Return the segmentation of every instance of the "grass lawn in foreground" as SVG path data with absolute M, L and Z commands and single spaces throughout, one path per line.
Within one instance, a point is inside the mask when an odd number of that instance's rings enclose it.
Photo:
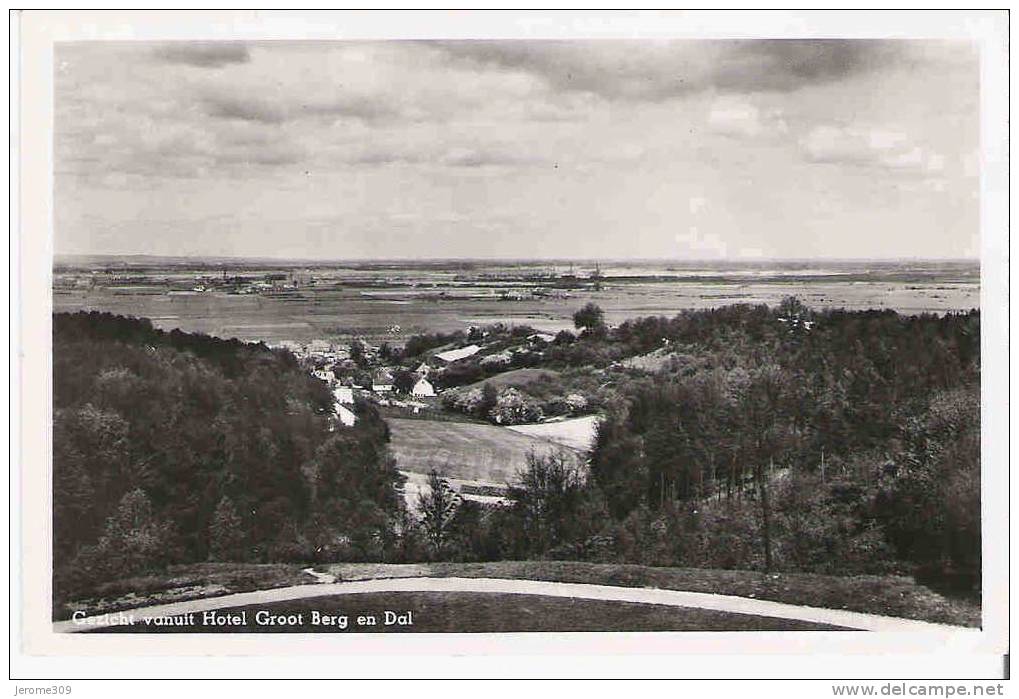
M 563 561 L 501 561 L 480 563 L 436 563 L 401 565 L 359 564 L 336 564 L 324 567 L 340 581 L 388 577 L 478 577 L 522 579 L 678 590 L 747 597 L 799 605 L 837 609 L 979 628 L 981 623 L 980 606 L 977 601 L 946 597 L 902 576 L 853 576 L 847 577 L 802 573 L 766 574 L 756 571 L 673 568 Z
M 96 630 L 91 633 L 314 633 L 445 632 L 468 633 L 501 632 L 730 631 L 842 630 L 837 627 L 766 617 L 660 605 L 511 594 L 445 592 L 359 593 L 232 608 L 219 611 L 224 615 L 244 611 L 245 625 L 201 625 L 201 615 L 194 615 L 195 626 L 151 626 L 140 624 Z M 384 624 L 387 609 L 397 615 L 411 614 L 412 625 Z M 347 625 L 314 623 L 313 611 L 325 617 L 347 616 Z M 284 618 L 272 625 L 258 624 L 258 612 Z M 367 615 L 373 616 L 378 624 L 357 626 L 355 619 Z
M 171 565 L 163 572 L 131 576 L 97 585 L 87 593 L 54 608 L 53 620 L 67 619 L 76 611 L 96 614 L 167 603 L 266 589 L 314 583 L 314 578 L 301 570 L 306 566 L 289 564 L 206 563 Z
M 483 563 L 421 563 L 411 564 L 343 563 L 314 566 L 317 570 L 329 572 L 339 581 L 420 577 L 480 577 L 539 580 L 692 591 L 747 597 L 808 606 L 830 608 L 979 628 L 981 621 L 979 601 L 944 596 L 902 576 L 859 576 L 845 577 L 799 573 L 766 574 L 754 571 L 672 568 L 562 561 L 508 561 Z M 315 578 L 301 571 L 306 565 L 222 563 L 207 563 L 175 566 L 162 573 L 130 577 L 100 585 L 96 589 L 54 610 L 54 620 L 67 619 L 75 609 L 95 614 L 247 591 L 313 583 Z

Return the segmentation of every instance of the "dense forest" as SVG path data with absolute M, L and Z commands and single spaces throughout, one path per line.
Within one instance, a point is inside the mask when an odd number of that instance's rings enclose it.
M 905 317 L 889 311 L 814 311 L 790 298 L 777 308 L 744 305 L 682 313 L 672 318 L 641 318 L 608 328 L 596 306 L 577 311 L 577 333 L 563 332 L 529 362 L 595 382 L 602 421 L 588 462 L 554 454 L 532 459 L 511 490 L 511 506 L 487 506 L 458 499 L 437 474 L 412 517 L 397 490 L 402 481 L 387 447 L 388 429 L 371 404 L 357 403 L 358 425 L 339 429 L 330 418 L 330 394 L 287 353 L 259 345 L 154 329 L 148 321 L 96 313 L 54 314 L 54 583 L 58 599 L 80 594 L 97 581 L 179 562 L 209 561 L 470 560 L 552 558 L 680 566 L 851 573 L 916 573 L 923 581 L 977 590 L 980 570 L 979 312 Z M 629 357 L 662 356 L 654 368 L 632 368 Z M 447 336 L 416 339 L 415 352 L 445 343 Z
M 97 313 L 54 314 L 53 513 L 55 595 L 62 598 L 101 580 L 155 568 L 170 563 L 211 560 L 278 561 L 336 557 L 381 559 L 391 555 L 403 510 L 396 488 L 402 481 L 386 448 L 388 429 L 369 404 L 356 405 L 359 421 L 353 428 L 331 429 L 332 398 L 326 386 L 299 367 L 292 355 L 255 345 L 192 334 L 154 330 L 149 321 Z
M 544 353 L 544 367 L 587 371 L 612 389 L 602 392 L 604 416 L 587 466 L 556 459 L 533 459 L 514 493 L 514 507 L 478 513 L 473 505 L 450 521 L 446 555 L 477 559 L 542 557 L 666 565 L 834 573 L 913 573 L 927 583 L 959 590 L 980 588 L 979 312 L 904 317 L 891 311 L 814 311 L 789 298 L 776 308 L 743 305 L 681 313 L 673 318 L 640 318 L 609 329 L 596 306 L 586 307 L 575 316 L 578 334 L 562 332 Z M 662 359 L 654 370 L 626 368 L 628 358 L 653 355 Z

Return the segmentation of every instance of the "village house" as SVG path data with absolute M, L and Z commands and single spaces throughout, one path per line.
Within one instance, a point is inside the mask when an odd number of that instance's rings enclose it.
M 394 380 L 392 375 L 387 371 L 381 371 L 373 377 L 372 390 L 377 393 L 391 393 L 394 389 Z
M 480 351 L 481 347 L 473 344 L 464 347 L 435 354 L 435 357 L 445 362 L 450 363 L 472 356 Z
M 357 418 L 356 414 L 348 408 L 342 405 L 338 404 L 335 407 L 337 419 L 344 425 L 348 427 L 352 427 L 356 424 Z
M 430 382 L 424 377 L 420 377 L 415 383 L 411 391 L 411 395 L 417 397 L 432 397 L 436 396 L 434 388 Z
M 335 401 L 340 404 L 352 405 L 354 402 L 353 388 L 346 386 L 339 386 L 333 392 Z
M 304 352 L 304 346 L 299 342 L 291 340 L 282 340 L 272 346 L 287 350 L 296 356 L 301 356 Z
M 315 377 L 329 384 L 335 383 L 336 379 L 333 371 L 325 369 L 317 369 L 312 373 Z

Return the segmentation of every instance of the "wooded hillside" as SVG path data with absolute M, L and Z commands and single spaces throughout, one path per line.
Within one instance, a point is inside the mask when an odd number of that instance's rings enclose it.
M 387 450 L 388 429 L 370 406 L 360 404 L 357 427 L 330 430 L 331 397 L 326 386 L 303 371 L 290 354 L 236 341 L 154 329 L 149 321 L 96 313 L 54 314 L 54 412 L 53 423 L 54 564 L 57 594 L 115 575 L 125 575 L 173 562 L 212 560 L 270 561 L 384 557 L 402 510 L 394 487 L 401 481 Z

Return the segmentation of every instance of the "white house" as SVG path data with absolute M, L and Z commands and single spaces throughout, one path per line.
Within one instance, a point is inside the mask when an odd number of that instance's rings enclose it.
M 434 397 L 436 394 L 432 385 L 426 378 L 422 377 L 415 383 L 411 391 L 411 395 L 418 397 Z
M 318 369 L 313 372 L 315 377 L 321 380 L 331 384 L 335 381 L 335 377 L 334 373 L 330 370 Z
M 351 405 L 354 403 L 354 396 L 352 387 L 340 386 L 333 390 L 334 398 L 337 403 Z
M 435 356 L 441 360 L 449 363 L 472 356 L 482 349 L 477 345 L 472 344 L 464 347 L 436 354 Z
M 372 383 L 372 390 L 377 393 L 386 393 L 394 391 L 394 379 L 391 373 L 385 370 L 381 370 L 374 376 Z
M 415 374 L 416 373 L 422 376 L 427 376 L 431 371 L 431 367 L 426 363 L 422 362 L 415 370 Z
M 339 404 L 335 406 L 337 418 L 343 425 L 350 427 L 355 425 L 357 418 L 356 414 L 352 411 L 344 406 Z

